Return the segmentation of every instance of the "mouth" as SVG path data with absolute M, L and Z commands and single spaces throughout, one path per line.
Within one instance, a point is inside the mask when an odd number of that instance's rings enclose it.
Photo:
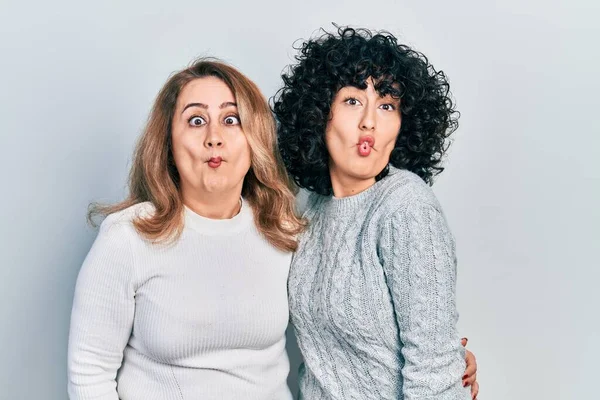
M 217 168 L 221 165 L 222 161 L 223 161 L 221 157 L 211 157 L 207 162 L 209 167 L 216 169 Z
M 369 156 L 371 152 L 371 150 L 374 150 L 375 139 L 371 136 L 361 136 L 357 144 L 358 152 L 360 156 L 365 157 Z

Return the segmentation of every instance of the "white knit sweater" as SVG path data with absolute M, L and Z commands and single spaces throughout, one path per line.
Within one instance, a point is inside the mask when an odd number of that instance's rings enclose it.
M 184 230 L 180 239 L 171 245 L 151 244 L 134 231 L 131 221 L 136 214 L 153 212 L 150 203 L 142 203 L 108 217 L 103 223 L 97 238 L 84 263 L 78 278 L 71 321 L 68 362 L 68 391 L 71 399 L 131 400 L 232 399 L 292 399 L 286 381 L 290 365 L 285 350 L 285 331 L 288 321 L 286 282 L 292 253 L 276 251 L 255 229 L 251 207 L 244 201 L 241 212 L 230 220 L 205 219 L 186 208 Z

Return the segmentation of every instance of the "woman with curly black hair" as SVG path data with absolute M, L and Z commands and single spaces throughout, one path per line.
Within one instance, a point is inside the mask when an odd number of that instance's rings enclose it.
M 291 317 L 305 361 L 300 372 L 300 388 L 303 399 L 467 399 L 471 397 L 466 386 L 471 385 L 473 399 L 479 390 L 473 374 L 462 380 L 465 369 L 465 353 L 456 329 L 457 315 L 455 300 L 456 264 L 454 240 L 448 228 L 440 206 L 429 186 L 434 176 L 442 171 L 441 160 L 448 146 L 448 137 L 457 127 L 457 114 L 449 94 L 449 85 L 443 72 L 435 70 L 424 55 L 401 43 L 391 34 L 341 28 L 336 32 L 303 43 L 295 65 L 283 76 L 284 85 L 274 99 L 274 111 L 279 122 L 278 138 L 281 154 L 290 174 L 298 185 L 312 192 L 304 215 L 310 222 L 293 260 L 288 284 Z

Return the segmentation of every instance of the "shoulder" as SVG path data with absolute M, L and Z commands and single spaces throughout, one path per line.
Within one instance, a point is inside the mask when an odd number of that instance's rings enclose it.
M 121 236 L 124 235 L 137 235 L 137 234 L 133 225 L 133 221 L 138 218 L 145 218 L 150 216 L 156 211 L 151 202 L 143 202 L 134 205 L 127 208 L 111 214 L 106 217 L 100 226 L 100 230 L 99 235 Z
M 431 187 L 417 175 L 407 170 L 390 167 L 390 173 L 381 180 L 381 196 L 379 196 L 381 203 L 379 206 L 382 210 L 383 214 L 389 215 L 415 208 L 426 207 L 431 207 L 441 212 L 440 205 Z
M 431 187 L 418 176 L 410 171 L 395 169 L 389 177 L 388 192 L 382 201 L 382 207 L 385 211 L 380 213 L 380 223 L 384 226 L 393 230 L 400 230 L 404 232 L 410 232 L 431 237 L 433 234 L 437 240 L 442 238 L 448 243 L 453 245 L 454 239 L 452 235 L 442 208 Z
M 103 225 L 109 225 L 130 224 L 134 220 L 138 218 L 143 218 L 151 216 L 155 212 L 155 207 L 149 202 L 143 202 L 136 204 L 117 212 L 111 214 L 106 217 L 102 224 Z
M 305 218 L 310 218 L 311 215 L 315 213 L 319 205 L 326 197 L 311 191 L 305 190 L 307 189 L 303 189 L 298 193 L 297 200 L 297 210 L 299 215 Z

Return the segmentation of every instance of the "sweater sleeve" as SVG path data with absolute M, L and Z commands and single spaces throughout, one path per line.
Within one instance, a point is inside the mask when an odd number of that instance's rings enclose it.
M 455 299 L 456 273 L 456 262 L 453 238 L 438 206 L 418 202 L 396 212 L 388 219 L 387 230 L 384 235 L 387 239 L 383 265 L 394 306 L 402 344 L 404 363 L 402 370 L 404 400 L 470 400 L 469 390 L 461 385 L 465 367 L 465 351 L 461 344 L 456 325 L 458 317 Z
M 116 374 L 122 363 L 123 351 L 130 337 L 134 314 L 133 260 L 129 238 L 131 231 L 126 226 L 111 222 L 110 215 L 101 226 L 99 233 L 80 270 L 76 285 L 71 320 L 68 351 L 68 392 L 70 399 L 118 400 L 116 385 Z

